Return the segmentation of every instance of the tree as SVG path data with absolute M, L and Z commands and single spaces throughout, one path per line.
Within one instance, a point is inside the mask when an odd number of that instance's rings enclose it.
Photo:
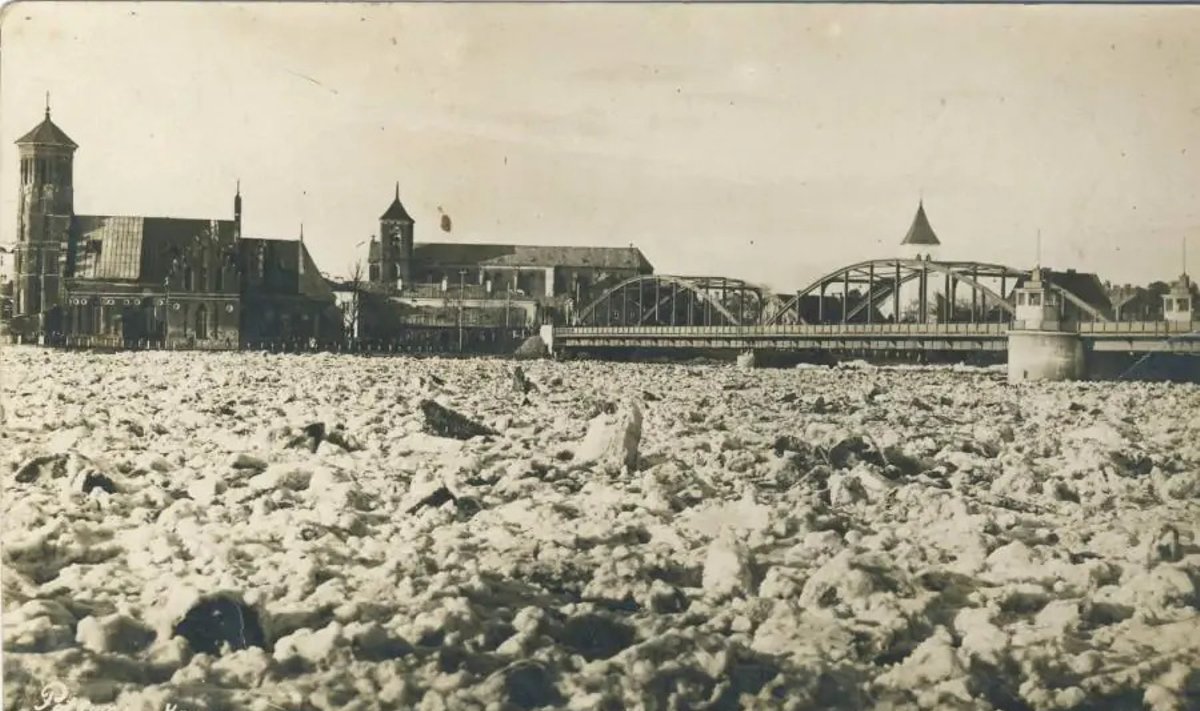
M 356 261 L 350 265 L 348 271 L 349 277 L 343 284 L 338 304 L 342 312 L 343 326 L 343 332 L 347 338 L 358 338 L 361 324 L 362 308 L 362 295 L 364 282 L 363 275 L 363 267 L 361 261 Z

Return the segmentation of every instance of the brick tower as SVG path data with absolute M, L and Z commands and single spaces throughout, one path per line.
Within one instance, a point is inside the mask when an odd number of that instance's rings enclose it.
M 411 284 L 412 276 L 413 234 L 414 222 L 399 200 L 399 190 L 397 182 L 394 200 L 381 217 L 379 252 L 380 280 L 388 292 Z
M 15 258 L 14 325 L 25 334 L 45 334 L 59 330 L 61 289 L 67 258 L 70 227 L 73 213 L 73 154 L 78 146 L 51 121 L 48 101 L 44 121 L 17 141 L 20 164 L 20 198 L 17 211 L 18 235 Z

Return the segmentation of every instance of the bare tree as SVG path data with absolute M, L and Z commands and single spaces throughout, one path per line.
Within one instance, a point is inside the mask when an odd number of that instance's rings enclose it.
M 362 292 L 364 287 L 363 268 L 361 261 L 354 261 L 347 270 L 348 277 L 344 284 L 339 304 L 342 311 L 344 333 L 347 338 L 357 338 L 359 334 L 362 306 Z

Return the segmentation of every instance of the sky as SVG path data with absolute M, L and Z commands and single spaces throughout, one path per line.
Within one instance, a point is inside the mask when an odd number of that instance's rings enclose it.
M 733 276 L 789 292 L 849 263 L 894 256 L 921 199 L 943 244 L 941 257 L 1025 266 L 1042 265 L 1091 271 L 1120 284 L 1174 279 L 1181 271 L 1184 239 L 1191 239 L 1193 272 L 1200 263 L 1200 6 L 1078 6 L 168 3 L 16 3 L 5 5 L 0 23 L 0 243 L 16 240 L 17 156 L 13 141 L 41 121 L 48 90 L 55 123 L 80 145 L 75 157 L 75 212 L 229 219 L 236 181 L 241 180 L 246 236 L 304 239 L 322 271 L 340 275 L 361 259 L 398 182 L 402 201 L 416 220 L 416 240 L 639 247 L 661 274 Z M 451 216 L 451 232 L 439 228 L 441 213 Z

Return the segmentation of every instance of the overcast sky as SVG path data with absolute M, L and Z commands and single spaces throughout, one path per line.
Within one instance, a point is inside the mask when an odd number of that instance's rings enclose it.
M 77 213 L 231 218 L 235 179 L 241 178 L 246 235 L 290 239 L 301 229 L 321 269 L 338 274 L 360 258 L 399 180 L 402 200 L 417 222 L 416 240 L 622 246 L 635 243 L 662 274 L 727 274 L 791 291 L 849 262 L 894 255 L 922 195 L 946 256 L 1031 266 L 1040 228 L 1044 265 L 1084 269 L 1121 283 L 1177 277 L 1183 237 L 1200 253 L 1200 7 L 1020 6 L 286 4 L 22 3 L 6 6 L 0 35 L 0 242 L 14 241 L 17 162 L 14 140 L 42 120 L 44 93 L 50 90 L 54 121 L 81 146 L 74 159 Z M 439 230 L 439 209 L 452 216 L 453 232 Z

